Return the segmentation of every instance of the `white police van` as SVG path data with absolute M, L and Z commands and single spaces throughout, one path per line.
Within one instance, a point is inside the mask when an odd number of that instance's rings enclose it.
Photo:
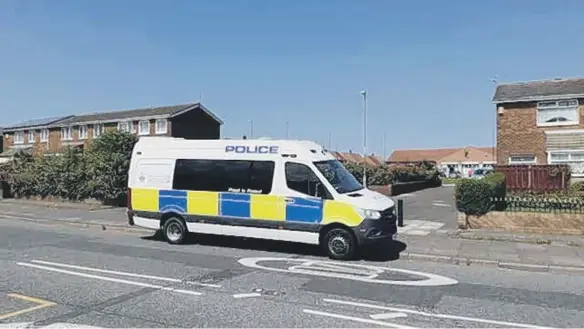
M 141 137 L 133 149 L 128 182 L 128 219 L 130 224 L 162 231 L 167 241 L 172 244 L 180 243 L 188 232 L 277 240 L 321 245 L 332 259 L 350 259 L 359 246 L 391 239 L 397 230 L 394 202 L 388 197 L 363 187 L 332 154 L 314 142 L 285 140 L 192 140 L 164 137 Z

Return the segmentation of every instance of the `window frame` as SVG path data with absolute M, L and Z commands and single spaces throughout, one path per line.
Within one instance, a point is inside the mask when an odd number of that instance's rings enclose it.
M 73 130 L 71 126 L 67 126 L 69 127 L 61 127 L 61 133 L 60 131 L 62 141 L 69 141 L 73 140 Z M 63 133 L 67 130 L 68 134 Z M 69 136 L 64 136 L 67 135 Z
M 34 144 L 35 140 L 35 130 L 33 129 L 27 131 L 27 144 Z
M 44 128 L 40 130 L 39 136 L 40 142 L 48 142 L 50 134 L 50 132 L 48 128 Z
M 276 172 L 276 165 L 275 161 L 265 160 L 239 160 L 209 159 L 196 159 L 180 158 L 175 160 L 173 176 L 172 188 L 178 190 L 216 192 L 238 193 L 263 195 L 270 194 L 273 188 Z M 263 163 L 271 165 L 271 180 L 260 193 L 250 191 L 252 184 L 253 171 L 255 163 Z M 230 182 L 229 173 L 225 171 L 225 164 L 234 164 L 237 163 L 247 163 L 247 166 L 241 167 L 247 172 L 244 179 L 237 178 Z M 195 184 L 189 183 L 186 177 L 184 166 L 191 165 L 190 171 L 194 169 L 193 163 L 200 165 L 199 169 L 205 173 L 200 174 L 206 178 L 201 179 L 194 174 L 192 180 Z M 205 186 L 206 181 L 214 182 Z M 205 166 L 213 169 L 210 170 L 205 169 Z M 203 187 L 195 186 L 200 183 Z M 231 186 L 235 190 L 228 190 Z M 212 186 L 213 183 L 217 185 Z
M 328 200 L 332 200 L 334 199 L 330 191 L 326 185 L 316 172 L 308 165 L 304 163 L 297 162 L 291 161 L 286 161 L 284 164 L 284 174 L 285 184 L 287 188 L 298 193 L 311 197 L 320 198 Z M 319 196 L 311 195 L 310 192 L 306 193 L 298 190 L 290 186 L 288 180 L 288 165 L 296 165 L 304 167 L 318 180 L 319 185 L 319 189 L 322 189 L 323 195 L 317 195 Z
M 13 137 L 13 144 L 17 145 L 24 144 L 24 135 L 25 137 L 24 131 L 15 131 Z M 17 136 L 19 136 L 22 138 L 18 138 L 17 140 Z
M 508 160 L 508 164 L 512 166 L 513 165 L 536 165 L 537 163 L 537 156 L 532 154 L 526 154 L 524 155 L 513 155 L 509 156 Z M 522 157 L 533 157 L 533 161 L 515 161 L 511 160 L 515 157 L 515 158 Z
M 149 135 L 150 135 L 150 120 L 140 120 L 138 123 L 138 135 L 142 136 Z M 145 123 L 147 124 L 146 129 L 146 131 L 142 131 L 142 124 Z
M 135 133 L 132 121 L 119 121 L 117 126 L 117 130 L 120 132 L 122 132 Z M 125 129 L 121 129 L 122 124 L 125 128 L 126 127 Z
M 572 159 L 574 153 L 584 154 L 584 149 L 567 149 L 565 150 L 551 150 L 547 152 L 548 164 L 553 165 L 564 164 L 570 166 L 572 173 L 572 177 L 583 177 L 584 175 L 583 173 L 574 173 L 574 170 L 571 164 L 580 164 L 580 166 L 584 166 L 584 155 L 580 160 L 576 159 L 576 160 Z M 557 154 L 568 154 L 568 159 L 564 160 L 555 160 L 551 158 L 554 153 Z
M 84 140 L 87 139 L 89 135 L 88 130 L 88 126 L 86 125 L 80 125 L 78 128 L 78 137 L 80 140 Z M 82 132 L 84 129 L 84 134 L 82 134 Z
M 103 132 L 104 127 L 103 124 L 98 123 L 92 125 L 93 130 L 92 134 L 94 139 L 100 137 Z
M 168 132 L 168 119 L 156 119 L 155 122 L 155 134 L 159 135 L 162 134 L 167 134 Z M 159 122 L 164 122 L 164 129 L 159 129 L 159 125 L 158 127 Z
M 578 125 L 580 121 L 580 105 L 578 99 L 564 99 L 566 100 L 545 101 L 541 101 L 537 103 L 536 110 L 536 125 L 540 127 L 555 126 L 563 126 Z M 570 109 L 575 110 L 576 114 L 575 120 L 568 121 L 546 122 L 542 122 L 540 119 L 540 114 L 546 111 L 565 111 Z M 559 105 L 563 102 L 575 102 L 575 105 Z

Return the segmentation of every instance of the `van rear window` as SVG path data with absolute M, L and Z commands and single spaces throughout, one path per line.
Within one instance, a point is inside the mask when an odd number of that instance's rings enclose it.
M 173 183 L 173 189 L 182 190 L 224 192 L 261 194 L 269 194 L 271 191 L 274 172 L 274 161 L 217 160 L 178 159 L 176 162 Z

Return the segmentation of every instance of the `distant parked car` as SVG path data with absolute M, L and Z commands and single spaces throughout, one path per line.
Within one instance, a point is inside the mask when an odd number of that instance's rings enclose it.
M 471 176 L 471 178 L 476 179 L 481 179 L 485 177 L 487 175 L 494 172 L 494 170 L 489 168 L 480 168 L 474 170 Z

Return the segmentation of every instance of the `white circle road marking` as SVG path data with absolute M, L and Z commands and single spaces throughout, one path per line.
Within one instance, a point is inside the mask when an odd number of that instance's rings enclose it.
M 318 276 L 351 280 L 369 283 L 374 283 L 391 285 L 414 286 L 441 286 L 458 284 L 458 281 L 450 278 L 435 274 L 402 269 L 382 267 L 358 264 L 346 264 L 338 262 L 316 261 L 318 260 L 269 257 L 253 257 L 251 258 L 243 258 L 238 261 L 242 265 L 253 268 L 271 271 Z M 390 280 L 376 279 L 380 274 L 393 272 L 427 278 L 422 280 Z M 287 268 L 277 268 L 260 265 L 259 262 L 270 262 L 274 262 L 278 261 L 288 263 L 295 263 L 296 266 L 291 266 Z

